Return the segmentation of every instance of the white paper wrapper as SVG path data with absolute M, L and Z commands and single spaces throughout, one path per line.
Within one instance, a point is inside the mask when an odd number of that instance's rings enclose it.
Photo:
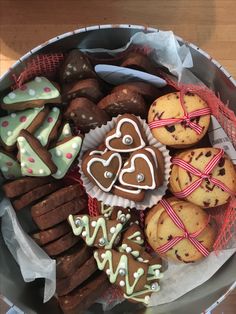
M 49 257 L 23 230 L 18 220 L 14 210 L 9 200 L 5 198 L 0 202 L 0 217 L 2 217 L 2 232 L 4 240 L 8 248 L 13 256 L 20 267 L 21 273 L 26 283 L 33 281 L 37 278 L 45 278 L 44 302 L 46 302 L 54 295 L 56 287 L 56 262 Z
M 149 145 L 156 147 L 162 152 L 164 159 L 165 165 L 163 185 L 157 188 L 159 189 L 151 190 L 145 192 L 145 199 L 141 202 L 135 202 L 119 196 L 117 196 L 111 193 L 107 193 L 103 192 L 100 188 L 88 179 L 81 170 L 80 170 L 81 176 L 82 181 L 86 191 L 91 197 L 103 202 L 104 203 L 111 206 L 121 206 L 127 208 L 135 208 L 141 210 L 152 207 L 154 205 L 163 197 L 167 189 L 171 169 L 170 168 L 171 165 L 169 152 L 166 147 L 166 146 L 160 143 L 153 137 L 151 132 L 146 122 L 140 118 L 139 119 L 145 132 Z M 113 118 L 112 120 L 107 123 L 107 124 L 93 130 L 86 134 L 84 139 L 80 157 L 82 157 L 85 152 L 91 149 L 95 149 L 99 144 L 103 143 L 107 133 L 112 130 L 115 126 L 117 118 Z M 80 169 L 81 169 L 81 162 L 81 158 L 79 162 Z

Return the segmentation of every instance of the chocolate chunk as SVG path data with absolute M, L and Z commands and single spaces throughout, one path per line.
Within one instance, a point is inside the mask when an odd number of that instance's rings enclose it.
M 189 255 L 189 253 L 185 253 L 185 256 L 188 257 Z
M 170 126 L 165 126 L 165 129 L 170 133 L 176 132 L 174 131 L 176 130 L 174 125 Z
M 217 206 L 217 205 L 219 201 L 217 198 L 215 201 L 215 205 L 213 206 Z
M 183 261 L 180 255 L 177 254 L 178 250 L 175 250 L 175 254 L 178 260 Z
M 223 167 L 221 170 L 220 168 L 218 175 L 220 176 L 224 176 L 225 174 L 225 169 Z
M 210 202 L 203 201 L 204 208 L 205 207 L 209 207 L 210 203 Z
M 212 191 L 213 191 L 213 190 L 215 187 L 215 185 L 209 186 L 211 185 L 206 184 L 205 187 L 207 190 Z
M 218 163 L 219 167 L 223 167 L 225 163 L 225 159 L 223 156 L 219 161 L 219 165 Z
M 185 93 L 186 96 L 196 96 L 194 94 L 188 91 L 188 92 Z
M 167 239 L 169 241 L 173 239 L 173 236 L 171 235 L 169 235 Z
M 192 182 L 192 175 L 190 174 L 191 173 L 187 171 L 187 172 L 190 182 Z
M 202 152 L 197 156 L 196 155 L 195 160 L 198 160 L 202 155 L 203 157 L 203 152 Z
M 212 155 L 211 151 L 208 151 L 205 155 L 206 157 L 210 157 Z

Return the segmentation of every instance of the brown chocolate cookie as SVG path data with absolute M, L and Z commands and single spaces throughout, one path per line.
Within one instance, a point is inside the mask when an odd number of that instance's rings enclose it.
M 41 177 L 43 178 L 37 177 L 24 177 L 26 178 L 22 178 L 9 182 L 5 183 L 2 187 L 4 191 L 6 196 L 9 198 L 14 198 L 26 193 L 36 188 L 51 182 L 52 181 L 56 181 L 52 179 L 54 178 L 48 177 Z
M 64 313 L 69 314 L 82 313 L 93 304 L 96 300 L 98 298 L 109 288 L 110 284 L 105 273 L 98 272 L 91 277 L 83 284 L 77 288 L 67 295 L 58 298 L 61 307 Z
M 60 79 L 62 83 L 68 83 L 75 82 L 75 81 L 87 78 L 91 78 L 96 77 L 96 75 L 86 55 L 83 53 L 78 49 L 73 49 L 75 50 L 70 51 L 65 60 L 61 68 L 60 73 Z
M 55 256 L 60 254 L 69 249 L 76 244 L 79 240 L 79 238 L 75 236 L 74 236 L 72 232 L 70 232 L 65 235 L 54 241 L 42 247 L 46 252 L 49 256 Z
M 62 186 L 62 182 L 60 181 L 54 181 L 38 187 L 20 196 L 12 201 L 12 204 L 15 210 L 19 210 L 24 208 L 27 206 L 31 205 L 43 197 L 61 188 Z
M 82 265 L 76 269 L 76 270 L 71 276 L 57 280 L 56 285 L 56 292 L 58 296 L 62 296 L 67 294 L 69 293 L 84 282 L 85 281 L 97 271 L 97 265 L 95 260 L 93 256 L 92 256 Z
M 70 227 L 68 223 L 66 222 L 64 222 L 62 223 L 44 231 L 40 231 L 31 235 L 35 242 L 41 246 L 42 246 L 57 239 L 66 234 L 70 231 Z
M 70 121 L 71 121 L 84 133 L 89 132 L 90 130 L 107 123 L 108 120 L 111 120 L 104 110 L 102 110 L 92 102 L 86 98 L 77 98 L 73 100 L 72 100 L 67 108 L 67 109 L 64 114 L 65 118 Z
M 92 249 L 89 247 L 83 242 L 79 243 L 76 244 L 76 245 L 59 256 L 57 256 L 56 261 L 56 274 L 57 278 L 66 278 L 70 276 L 85 262 L 92 256 Z
M 34 221 L 39 228 L 40 230 L 44 230 L 54 226 L 63 221 L 67 219 L 67 217 L 71 214 L 75 214 L 83 210 L 87 207 L 87 200 L 83 198 L 80 197 L 61 205 L 50 211 L 40 216 L 34 217 L 33 218 Z
M 147 110 L 145 102 L 143 98 L 140 94 L 125 89 L 125 90 L 120 91 L 110 94 L 105 97 L 98 103 L 98 107 L 101 109 L 105 110 L 109 116 L 113 117 L 122 114 L 128 113 L 145 118 L 147 114 Z
M 81 80 L 66 86 L 65 87 L 62 97 L 63 102 L 67 102 L 73 99 L 80 97 L 84 97 L 96 103 L 103 97 L 103 94 L 99 85 L 98 81 L 95 79 L 84 79 L 86 80 Z
M 78 184 L 74 184 L 76 185 L 72 185 L 64 187 L 57 191 L 49 195 L 49 196 L 33 206 L 32 205 L 31 211 L 31 215 L 34 217 L 42 215 L 54 209 L 59 206 L 68 202 L 74 199 L 75 198 L 82 196 L 84 193 L 80 185 Z

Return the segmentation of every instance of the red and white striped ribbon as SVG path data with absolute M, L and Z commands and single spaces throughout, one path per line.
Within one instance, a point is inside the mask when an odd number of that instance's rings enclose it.
M 155 120 L 149 123 L 149 128 L 152 129 L 157 128 L 168 125 L 169 126 L 175 124 L 180 123 L 185 120 L 186 125 L 193 129 L 197 134 L 201 134 L 201 133 L 203 129 L 200 125 L 190 120 L 201 116 L 202 116 L 210 114 L 211 112 L 210 108 L 204 108 L 188 113 L 185 107 L 183 98 L 184 96 L 184 92 L 182 89 L 180 92 L 180 103 L 184 112 L 184 113 L 183 117 L 177 118 L 169 118 L 157 120 Z
M 231 195 L 235 195 L 235 193 L 228 188 L 224 183 L 217 179 L 211 176 L 211 172 L 219 162 L 222 157 L 223 157 L 224 153 L 223 149 L 219 149 L 219 151 L 209 162 L 206 166 L 203 172 L 202 172 L 190 164 L 183 160 L 175 156 L 172 160 L 172 164 L 177 165 L 194 175 L 200 178 L 196 180 L 182 191 L 178 192 L 175 192 L 174 195 L 179 198 L 184 198 L 191 194 L 194 191 L 199 187 L 204 179 L 208 179 L 209 182 L 217 186 L 223 190 Z
M 175 237 L 156 249 L 157 253 L 162 254 L 166 253 L 169 250 L 178 243 L 184 239 L 188 239 L 204 257 L 208 256 L 210 252 L 196 239 L 206 227 L 208 224 L 210 219 L 210 215 L 208 218 L 206 225 L 200 230 L 193 233 L 189 233 L 186 229 L 185 225 L 184 224 L 180 218 L 173 209 L 171 205 L 165 199 L 161 199 L 160 203 L 166 211 L 169 216 L 179 229 L 180 229 L 185 233 L 181 236 L 179 236 Z

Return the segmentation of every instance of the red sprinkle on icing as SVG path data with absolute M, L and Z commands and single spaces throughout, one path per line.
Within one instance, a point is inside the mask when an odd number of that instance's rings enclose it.
M 48 93 L 52 91 L 51 90 L 49 87 L 45 87 L 44 90 L 47 94 Z
M 27 119 L 27 117 L 25 116 L 21 116 L 19 119 L 20 122 L 25 122 Z
M 67 153 L 66 156 L 67 159 L 71 159 L 73 157 L 71 153 Z
M 27 89 L 27 85 L 23 85 L 20 87 L 20 91 L 21 90 L 23 91 Z
M 27 172 L 31 174 L 33 173 L 33 170 L 30 168 L 29 169 L 28 167 Z
M 7 161 L 9 162 L 6 162 L 6 165 L 9 167 L 13 166 L 13 163 L 11 161 Z
M 47 122 L 48 120 L 48 124 L 49 123 L 53 122 L 53 118 L 52 117 L 48 117 Z
M 35 161 L 33 157 L 29 157 L 28 160 L 29 162 L 34 163 Z
M 9 122 L 7 121 L 3 121 L 1 125 L 3 127 L 7 127 L 9 124 Z

